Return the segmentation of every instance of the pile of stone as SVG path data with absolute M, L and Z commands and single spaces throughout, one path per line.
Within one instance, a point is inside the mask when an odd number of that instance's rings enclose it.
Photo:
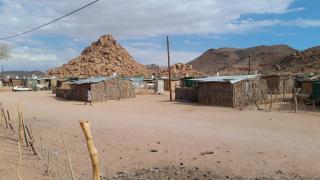
M 192 77 L 199 77 L 203 76 L 203 73 L 193 70 L 192 65 L 185 64 L 179 63 L 171 66 L 171 76 L 174 78 Z M 167 69 L 164 69 L 160 70 L 160 76 L 168 77 L 168 71 Z
M 111 35 L 105 35 L 101 37 L 97 42 L 93 42 L 91 46 L 88 47 L 83 50 L 80 56 L 57 68 L 48 70 L 48 74 L 59 77 L 78 77 L 101 76 L 111 76 L 115 73 L 120 76 L 126 77 L 141 76 L 147 76 L 148 72 L 146 68 L 141 64 L 135 61 L 131 55 L 120 45 L 116 41 Z

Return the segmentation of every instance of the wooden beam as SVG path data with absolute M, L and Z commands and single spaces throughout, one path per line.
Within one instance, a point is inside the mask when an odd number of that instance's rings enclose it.
M 93 138 L 92 136 L 89 122 L 85 121 L 80 121 L 80 125 L 84 133 L 86 139 L 88 150 L 90 154 L 93 170 L 93 180 L 100 180 L 100 172 L 99 165 L 98 152 L 94 145 Z
M 167 50 L 168 62 L 168 66 L 169 80 L 169 87 L 170 97 L 170 101 L 172 101 L 172 89 L 171 84 L 172 86 L 171 81 L 171 71 L 170 56 L 170 47 L 169 40 L 169 36 L 167 36 Z

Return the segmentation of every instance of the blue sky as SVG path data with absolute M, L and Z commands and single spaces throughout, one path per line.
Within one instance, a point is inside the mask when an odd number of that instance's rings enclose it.
M 11 57 L 3 62 L 6 70 L 40 70 L 45 71 L 49 68 L 56 67 L 78 56 L 84 48 L 104 34 L 112 34 L 133 56 L 139 62 L 145 64 L 166 64 L 165 36 L 170 34 L 173 62 L 187 62 L 202 54 L 206 49 L 225 47 L 245 48 L 260 45 L 286 44 L 300 50 L 319 45 L 320 39 L 319 33 L 320 27 L 320 14 L 317 9 L 320 5 L 320 0 L 189 0 L 137 0 L 133 1 L 125 0 L 101 0 L 94 5 L 61 21 L 29 34 L 13 39 L 1 42 L 9 45 L 11 49 Z M 12 35 L 42 24 L 90 2 L 90 0 L 75 0 L 61 1 L 41 0 L 0 0 L 0 37 Z

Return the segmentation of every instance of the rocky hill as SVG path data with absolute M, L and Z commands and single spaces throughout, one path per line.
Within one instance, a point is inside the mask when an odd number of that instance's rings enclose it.
M 192 61 L 187 64 L 192 65 L 194 69 L 201 72 L 209 75 L 213 75 L 217 73 L 217 72 L 224 73 L 228 71 L 233 74 L 244 73 L 248 71 L 249 56 L 250 52 L 252 53 L 251 62 L 251 67 L 252 71 L 256 70 L 260 71 L 273 70 L 275 66 L 281 63 L 286 58 L 290 55 L 298 52 L 297 50 L 285 45 L 276 45 L 272 46 L 260 46 L 244 49 L 229 48 L 211 49 L 207 51 L 199 57 Z
M 179 63 L 171 66 L 171 74 L 173 78 L 193 77 L 198 77 L 203 76 L 203 73 L 199 72 L 200 71 L 193 70 L 192 65 L 185 64 Z M 165 70 L 161 70 L 160 73 L 161 76 L 166 76 L 166 78 L 169 74 L 168 71 L 169 73 L 168 69 L 163 69 Z
M 279 63 L 278 68 L 279 68 L 281 72 L 301 73 L 307 73 L 312 72 L 312 73 L 316 72 L 320 72 L 320 45 L 316 47 L 310 48 L 300 52 L 293 53 L 286 57 Z
M 193 70 L 192 65 L 182 64 L 183 63 L 179 63 L 177 64 L 171 65 L 171 74 L 173 78 L 181 78 L 189 76 L 190 77 L 199 77 L 204 75 L 204 74 L 198 71 Z M 157 76 L 164 77 L 168 77 L 169 74 L 168 71 L 167 67 L 163 66 L 155 65 L 156 64 L 152 64 L 146 66 L 150 74 Z
M 128 77 L 143 75 L 143 76 L 147 76 L 148 72 L 145 66 L 136 62 L 130 54 L 120 45 L 116 41 L 111 35 L 105 35 L 101 36 L 97 42 L 93 42 L 91 46 L 88 47 L 83 50 L 80 56 L 57 68 L 48 70 L 48 75 L 53 75 L 59 77 L 77 77 L 100 76 L 110 76 L 116 73 L 121 76 Z

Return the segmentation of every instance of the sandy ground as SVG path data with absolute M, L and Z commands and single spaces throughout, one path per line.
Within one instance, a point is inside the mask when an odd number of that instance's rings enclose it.
M 258 177 L 273 177 L 280 174 L 287 177 L 293 177 L 297 175 L 307 178 L 315 178 L 320 177 L 320 118 L 313 115 L 288 113 L 252 111 L 242 111 L 234 109 L 203 106 L 192 104 L 167 101 L 168 96 L 146 95 L 137 96 L 136 98 L 105 103 L 95 103 L 91 106 L 86 106 L 81 102 L 58 100 L 49 92 L 28 92 L 24 93 L 0 92 L 0 101 L 4 106 L 12 111 L 12 119 L 17 120 L 17 102 L 21 102 L 24 115 L 27 119 L 35 118 L 33 123 L 35 133 L 38 139 L 41 133 L 42 140 L 40 144 L 47 149 L 64 158 L 64 150 L 59 131 L 63 131 L 68 144 L 76 176 L 80 179 L 89 179 L 91 175 L 91 165 L 83 134 L 79 125 L 79 120 L 89 120 L 91 124 L 95 143 L 98 150 L 102 168 L 105 174 L 109 176 L 113 175 L 120 171 L 128 171 L 154 167 L 175 166 L 196 167 L 211 170 L 223 177 L 230 177 L 239 176 L 247 178 Z M 0 179 L 16 176 L 15 164 L 18 156 L 14 139 L 8 140 L 8 130 L 0 129 Z M 46 169 L 43 164 L 36 161 L 34 157 L 25 153 L 23 157 L 22 168 L 22 175 L 28 179 L 54 179 L 54 174 L 38 178 Z M 212 151 L 214 154 L 201 155 L 202 152 Z M 154 149 L 158 152 L 150 152 Z

